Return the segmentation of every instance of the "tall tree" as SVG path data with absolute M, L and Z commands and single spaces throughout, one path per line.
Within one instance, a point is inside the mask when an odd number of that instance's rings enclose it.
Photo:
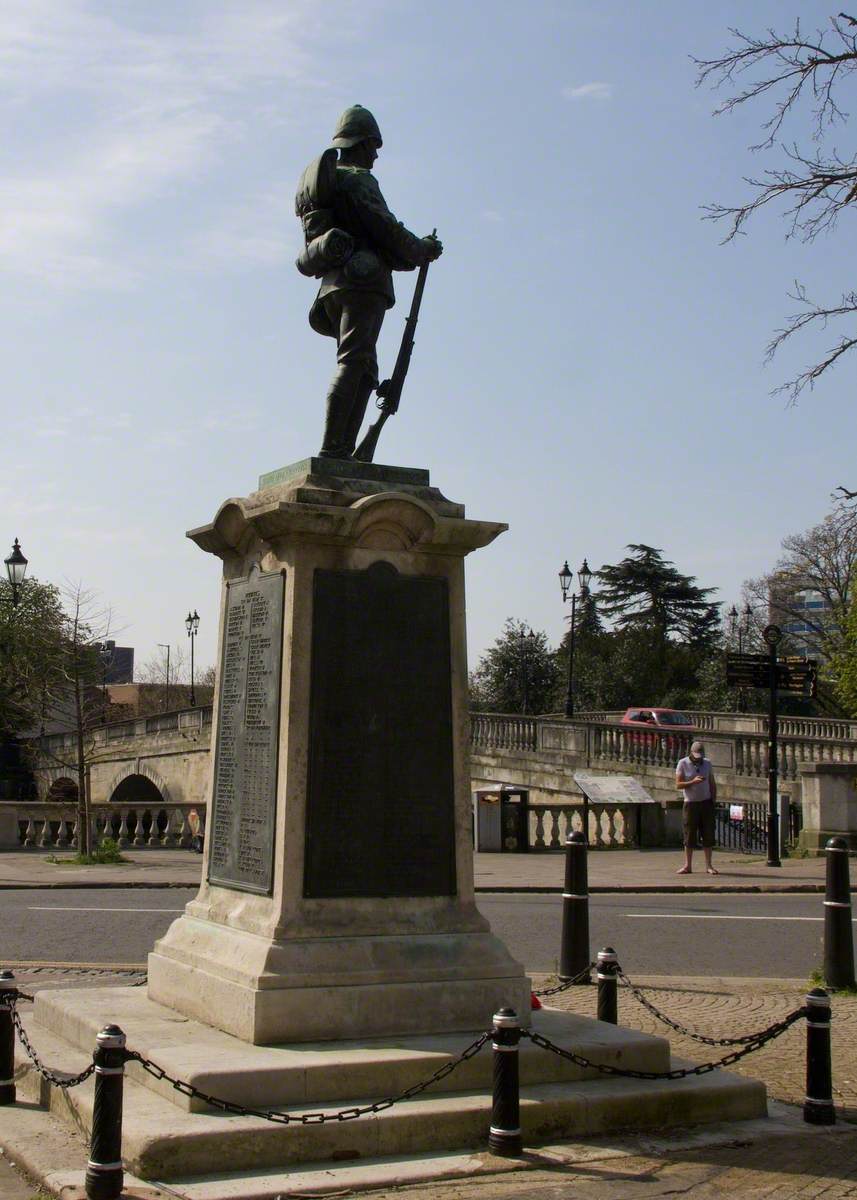
M 657 639 L 658 646 L 663 648 L 671 635 L 695 645 L 703 645 L 713 641 L 718 623 L 718 605 L 707 599 L 715 589 L 698 587 L 694 577 L 681 574 L 670 561 L 664 559 L 661 550 L 644 544 L 631 544 L 626 547 L 632 553 L 615 565 L 606 564 L 595 574 L 602 585 L 596 596 L 601 612 L 614 620 L 618 630 L 646 630 Z
M 850 116 L 842 105 L 853 103 L 853 97 L 841 98 L 857 67 L 857 18 L 841 12 L 825 27 L 806 34 L 799 18 L 791 31 L 782 33 L 770 28 L 757 37 L 732 28 L 735 43 L 716 59 L 697 59 L 698 84 L 707 83 L 730 92 L 715 111 L 718 115 L 757 101 L 765 104 L 762 140 L 751 149 L 772 157 L 760 175 L 743 180 L 751 190 L 749 198 L 737 204 L 713 204 L 707 209 L 710 218 L 727 223 L 727 241 L 738 235 L 751 217 L 770 206 L 781 205 L 790 236 L 806 243 L 834 230 L 842 212 L 857 201 L 857 151 L 842 152 L 836 141 Z M 857 345 L 857 290 L 847 284 L 838 299 L 815 301 L 798 281 L 791 297 L 797 307 L 768 344 L 769 359 L 793 335 L 811 330 L 843 330 L 812 364 L 774 390 L 787 392 L 792 402 Z M 793 121 L 803 124 L 799 134 L 791 135 Z
M 92 850 L 89 781 L 89 769 L 99 752 L 94 730 L 104 722 L 106 699 L 103 688 L 102 644 L 109 639 L 111 614 L 100 605 L 94 593 L 78 585 L 65 591 L 62 637 L 56 655 L 57 688 L 50 709 L 55 721 L 72 734 L 72 745 L 65 747 L 41 748 L 41 752 L 76 777 L 78 853 L 89 856 Z
M 510 618 L 505 623 L 502 634 L 481 658 L 471 676 L 471 701 L 476 710 L 510 713 L 540 713 L 550 710 L 554 703 L 557 683 L 557 662 L 544 633 L 532 631 L 526 622 Z

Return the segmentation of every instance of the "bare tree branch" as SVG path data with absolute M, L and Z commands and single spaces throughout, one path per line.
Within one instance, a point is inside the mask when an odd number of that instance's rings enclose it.
M 714 111 L 719 115 L 755 100 L 768 100 L 774 107 L 762 124 L 767 136 L 752 150 L 770 150 L 778 144 L 787 164 L 768 168 L 759 177 L 744 177 L 752 196 L 745 202 L 731 205 L 711 204 L 703 209 L 708 219 L 727 222 L 726 242 L 741 233 L 750 217 L 778 201 L 783 203 L 790 236 L 811 244 L 820 234 L 833 232 L 841 212 L 851 205 L 857 210 L 857 154 L 845 155 L 823 144 L 834 126 L 845 125 L 850 116 L 837 98 L 842 86 L 857 69 L 857 18 L 843 12 L 831 17 L 829 26 L 805 37 L 799 18 L 791 34 L 784 36 L 771 27 L 759 38 L 731 28 L 736 43 L 717 59 L 694 59 L 698 70 L 697 83 L 733 90 Z M 791 297 L 802 306 L 773 337 L 766 350 L 769 360 L 794 333 L 825 329 L 831 320 L 857 314 L 857 291 L 845 291 L 839 304 L 809 302 L 801 285 Z M 816 381 L 857 344 L 857 333 L 845 333 L 811 366 L 774 390 L 774 394 L 786 392 L 792 404 L 806 387 L 813 388 Z M 778 143 L 786 120 L 807 110 L 811 113 L 811 140 L 817 144 L 811 152 L 803 151 L 795 141 L 790 147 Z

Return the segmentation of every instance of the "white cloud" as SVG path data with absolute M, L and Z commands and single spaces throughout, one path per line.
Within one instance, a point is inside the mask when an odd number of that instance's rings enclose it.
M 290 89 L 319 86 L 306 44 L 317 31 L 318 17 L 313 0 L 212 1 L 189 20 L 180 5 L 173 12 L 173 29 L 151 26 L 132 9 L 112 8 L 90 0 L 5 0 L 0 8 L 0 101 L 7 110 L 7 129 L 20 128 L 17 143 L 7 143 L 0 185 L 0 269 L 64 286 L 130 287 L 148 267 L 143 255 L 119 243 L 115 227 L 120 216 L 193 180 L 218 161 L 244 133 L 246 116 L 259 120 L 252 89 L 276 84 L 275 115 L 300 113 Z M 209 233 L 209 254 L 270 262 L 277 252 L 270 226 L 255 235 L 234 223 Z M 28 120 L 39 136 L 27 136 Z M 38 120 L 43 105 L 49 119 Z
M 565 99 L 576 100 L 580 99 L 601 101 L 611 99 L 613 91 L 612 84 L 600 80 L 579 85 L 562 87 L 561 93 Z

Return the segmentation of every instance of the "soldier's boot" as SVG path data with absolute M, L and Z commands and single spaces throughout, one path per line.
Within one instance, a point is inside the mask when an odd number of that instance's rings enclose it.
M 370 375 L 364 373 L 359 384 L 348 420 L 344 440 L 347 451 L 347 457 L 353 457 L 358 437 L 365 415 L 369 400 L 376 385 L 376 380 Z
M 346 365 L 338 368 L 330 387 L 327 398 L 326 417 L 323 443 L 318 457 L 348 458 L 351 452 L 348 448 L 347 433 L 351 414 L 363 375 L 362 366 Z

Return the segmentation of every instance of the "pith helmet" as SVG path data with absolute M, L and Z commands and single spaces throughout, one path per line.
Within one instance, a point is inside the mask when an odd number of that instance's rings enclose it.
M 353 105 L 344 111 L 338 120 L 332 142 L 333 146 L 339 148 L 350 148 L 365 140 L 372 138 L 376 140 L 379 146 L 383 143 L 377 122 L 371 112 L 361 105 Z

